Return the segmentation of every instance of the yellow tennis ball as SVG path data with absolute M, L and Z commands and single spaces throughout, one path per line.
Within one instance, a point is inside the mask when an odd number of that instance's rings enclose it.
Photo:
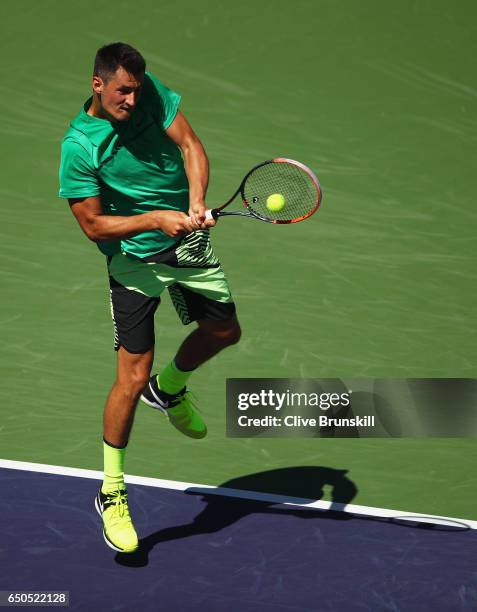
M 281 194 L 272 194 L 267 198 L 266 202 L 266 206 L 269 211 L 274 212 L 279 212 L 284 208 L 285 204 L 285 197 Z

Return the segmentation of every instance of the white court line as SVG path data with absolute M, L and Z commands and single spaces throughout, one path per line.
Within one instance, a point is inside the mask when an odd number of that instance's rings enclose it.
M 377 517 L 388 519 L 411 520 L 424 515 L 411 512 L 352 504 L 344 504 L 321 500 L 312 500 L 259 492 L 231 489 L 224 487 L 138 476 L 126 475 L 124 480 L 128 483 L 159 488 L 181 491 L 189 491 L 194 493 L 213 494 L 229 497 L 268 502 L 282 505 L 340 511 L 353 515 Z M 52 474 L 99 480 L 103 480 L 103 472 L 78 468 L 0 459 L 0 468 Z M 468 519 L 425 514 L 425 518 L 436 522 L 440 520 L 454 522 L 472 529 L 477 529 L 477 521 Z

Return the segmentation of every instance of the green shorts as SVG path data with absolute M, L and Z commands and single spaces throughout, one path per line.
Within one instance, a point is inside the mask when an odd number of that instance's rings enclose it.
M 124 253 L 118 253 L 108 259 L 108 270 L 110 282 L 111 308 L 115 336 L 114 347 L 117 351 L 121 345 L 130 353 L 142 353 L 151 349 L 155 343 L 154 326 L 154 314 L 159 304 L 163 291 L 167 288 L 176 310 L 183 324 L 203 319 L 224 320 L 235 315 L 235 307 L 225 275 L 211 247 L 208 230 L 203 230 L 189 235 L 172 250 L 145 259 L 140 259 Z

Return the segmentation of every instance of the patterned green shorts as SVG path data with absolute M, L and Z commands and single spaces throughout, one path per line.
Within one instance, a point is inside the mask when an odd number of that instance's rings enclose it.
M 176 310 L 183 324 L 202 319 L 226 320 L 235 314 L 235 307 L 225 275 L 211 247 L 208 230 L 201 230 L 189 235 L 173 250 L 142 260 L 124 253 L 118 253 L 108 259 L 108 269 L 110 281 L 111 306 L 115 335 L 115 350 L 122 346 L 131 353 L 147 352 L 154 344 L 154 314 L 159 304 L 163 291 L 167 288 Z

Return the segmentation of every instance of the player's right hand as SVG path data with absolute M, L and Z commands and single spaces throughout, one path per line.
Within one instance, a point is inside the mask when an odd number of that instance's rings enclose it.
M 162 210 L 155 213 L 157 224 L 155 228 L 160 230 L 171 237 L 176 237 L 188 234 L 200 229 L 200 225 L 196 220 L 191 218 L 182 212 L 176 211 L 166 211 Z

